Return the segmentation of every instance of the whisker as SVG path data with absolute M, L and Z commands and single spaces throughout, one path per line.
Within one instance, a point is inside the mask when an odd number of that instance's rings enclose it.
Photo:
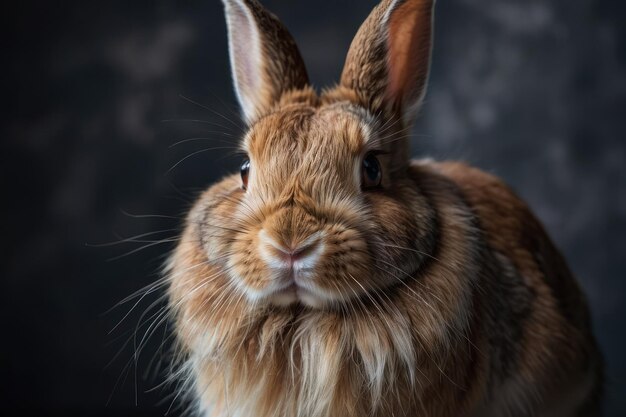
M 172 148 L 188 142 L 203 141 L 203 140 L 210 141 L 216 141 L 229 144 L 234 145 L 235 143 L 228 141 L 222 140 L 224 139 L 205 137 L 193 137 L 189 138 L 185 138 L 187 139 L 180 140 L 171 145 L 169 145 L 169 148 Z M 220 134 L 231 137 L 236 137 L 236 136 L 224 133 L 217 131 L 208 131 L 204 133 L 215 133 Z
M 206 110 L 211 112 L 216 115 L 222 118 L 230 123 L 235 127 L 240 130 L 241 130 L 241 126 L 233 121 L 233 120 L 216 111 L 189 98 L 183 95 L 179 95 L 179 97 Z
M 168 174 L 183 162 L 192 157 L 201 153 L 207 152 L 215 150 L 228 149 L 235 149 L 237 148 L 229 147 L 214 147 L 212 148 L 207 148 L 196 151 L 186 156 L 181 159 L 166 171 L 166 174 Z
M 157 218 L 174 219 L 179 220 L 183 219 L 183 217 L 179 217 L 166 215 L 154 214 L 132 214 L 122 209 L 123 210 L 120 210 L 124 215 L 132 218 Z
M 232 127 L 223 125 L 224 124 L 217 123 L 212 121 L 196 119 L 165 119 L 160 121 L 163 123 L 191 123 L 206 124 L 223 128 L 228 130 L 231 131 Z
M 102 247 L 108 247 L 122 244 L 127 243 L 142 242 L 138 240 L 136 240 L 146 237 L 160 234 L 164 233 L 169 232 L 179 231 L 179 229 L 162 229 L 164 230 L 153 231 L 141 234 L 126 238 L 120 236 L 118 241 L 105 243 L 95 244 L 86 243 L 85 245 L 89 247 L 99 248 Z
M 107 259 L 108 262 L 112 262 L 129 256 L 149 248 L 162 244 L 166 243 L 170 243 L 178 241 L 178 237 L 174 238 L 170 238 L 152 242 L 130 251 L 120 255 Z
M 384 243 L 380 243 L 381 246 L 389 247 L 404 250 L 411 251 L 421 255 L 425 256 L 438 262 L 444 267 L 448 269 L 451 272 L 457 272 L 454 268 L 450 267 L 445 264 L 439 259 L 433 255 L 427 253 L 416 249 L 410 248 L 394 245 L 392 245 Z

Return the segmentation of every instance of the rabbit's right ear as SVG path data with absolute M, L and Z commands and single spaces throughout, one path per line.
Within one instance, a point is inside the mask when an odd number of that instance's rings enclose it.
M 266 10 L 255 0 L 222 0 L 225 8 L 228 31 L 230 59 L 235 88 L 245 121 L 250 124 L 266 112 L 279 100 L 283 93 L 295 89 L 300 89 L 308 85 L 308 78 L 304 63 L 293 38 L 276 16 Z

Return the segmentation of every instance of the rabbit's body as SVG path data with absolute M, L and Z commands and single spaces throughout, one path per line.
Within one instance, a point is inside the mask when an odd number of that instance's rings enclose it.
M 188 314 L 202 317 L 201 325 L 210 332 L 183 338 L 191 347 L 190 363 L 198 380 L 196 389 L 206 404 L 217 404 L 214 415 L 291 416 L 302 410 L 305 416 L 370 416 L 372 395 L 381 406 L 375 416 L 502 416 L 506 415 L 567 416 L 597 416 L 601 380 L 600 359 L 589 333 L 588 313 L 581 293 L 561 257 L 529 209 L 500 180 L 466 165 L 451 163 L 415 162 L 411 167 L 412 186 L 423 191 L 438 214 L 438 242 L 421 271 L 372 301 L 366 297 L 347 311 L 321 311 L 297 309 L 267 311 L 261 316 L 226 300 L 218 289 L 226 284 L 217 279 L 184 302 L 191 307 Z M 209 265 L 193 268 L 206 261 L 197 239 L 203 234 L 195 227 L 210 211 L 202 203 L 192 211 L 188 229 L 174 258 L 174 271 L 194 270 L 178 277 L 174 300 L 185 299 L 207 276 L 222 275 Z M 208 194 L 229 192 L 240 179 L 232 176 L 214 187 Z M 452 287 L 440 288 L 440 281 L 445 281 Z M 185 335 L 188 326 L 178 325 Z M 431 293 L 427 301 L 422 292 Z
M 513 416 L 588 417 L 600 415 L 601 361 L 592 335 L 585 300 L 563 259 L 526 205 L 495 177 L 459 163 L 410 162 L 405 132 L 424 93 L 430 50 L 432 0 L 385 1 L 371 14 L 352 44 L 340 86 L 319 95 L 310 88 L 295 45 L 279 22 L 252 0 L 226 0 L 236 89 L 250 128 L 242 143 L 250 158 L 239 175 L 227 177 L 204 193 L 190 212 L 184 233 L 169 266 L 171 304 L 190 382 L 194 384 L 201 411 L 212 417 L 356 417 L 367 416 L 480 417 Z

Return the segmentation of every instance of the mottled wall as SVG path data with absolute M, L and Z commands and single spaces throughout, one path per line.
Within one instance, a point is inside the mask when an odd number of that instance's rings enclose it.
M 142 376 L 168 331 L 159 326 L 135 368 L 132 354 L 134 341 L 124 346 L 144 311 L 161 293 L 147 296 L 111 334 L 107 334 L 133 306 L 132 301 L 104 315 L 119 300 L 158 279 L 158 269 L 180 225 L 180 219 L 196 192 L 238 165 L 231 143 L 240 131 L 233 122 L 237 112 L 231 88 L 221 3 L 217 0 L 18 2 L 3 12 L 2 119 L 3 219 L 2 234 L 3 328 L 3 408 L 69 415 L 162 415 L 172 400 L 156 405 L 168 388 L 145 395 L 145 391 L 163 380 L 161 376 Z M 609 417 L 626 414 L 626 340 L 624 324 L 626 317 L 626 140 L 626 4 L 616 0 L 440 0 L 438 4 L 434 63 L 430 90 L 413 139 L 414 155 L 464 159 L 503 177 L 531 204 L 565 254 L 590 297 L 596 330 L 608 361 Z M 264 1 L 267 6 L 279 14 L 299 42 L 313 81 L 320 87 L 337 79 L 352 35 L 376 1 Z M 156 231 L 129 243 L 103 247 L 90 246 Z M 217 126 L 181 120 L 196 119 L 221 124 Z M 139 326 L 137 344 L 149 326 Z M 146 246 L 150 246 L 119 259 L 108 260 Z M 171 217 L 136 217 L 139 213 Z M 212 138 L 179 143 L 186 138 Z

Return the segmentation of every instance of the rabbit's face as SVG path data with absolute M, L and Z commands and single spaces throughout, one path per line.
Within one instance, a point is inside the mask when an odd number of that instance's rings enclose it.
M 429 62 L 432 1 L 382 2 L 372 13 L 357 34 L 349 51 L 339 86 L 318 96 L 310 86 L 305 66 L 294 41 L 280 21 L 255 1 L 224 1 L 229 32 L 230 57 L 236 93 L 248 128 L 242 145 L 249 158 L 242 166 L 241 178 L 232 177 L 206 194 L 201 213 L 199 237 L 210 264 L 219 267 L 243 298 L 253 304 L 304 305 L 311 307 L 342 306 L 345 302 L 364 297 L 388 297 L 386 290 L 411 276 L 433 250 L 435 214 L 409 174 L 407 131 L 424 94 Z
M 424 255 L 430 251 L 433 215 L 406 175 L 393 169 L 390 148 L 392 135 L 363 109 L 347 102 L 322 105 L 293 104 L 268 114 L 252 125 L 243 142 L 243 147 L 248 156 L 242 167 L 241 178 L 232 181 L 230 192 L 208 206 L 201 232 L 205 248 L 212 261 L 222 264 L 232 284 L 252 303 L 286 305 L 300 303 L 310 307 L 337 306 L 356 297 L 379 296 L 388 286 L 399 285 L 418 268 Z

